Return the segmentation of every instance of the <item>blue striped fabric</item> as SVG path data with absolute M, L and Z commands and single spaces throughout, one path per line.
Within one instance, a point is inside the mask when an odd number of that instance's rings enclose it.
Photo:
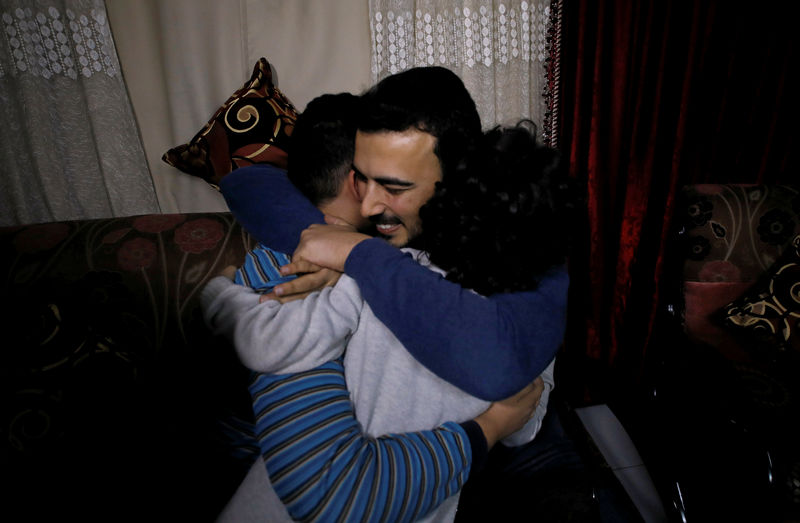
M 287 254 L 275 251 L 259 243 L 256 247 L 247 252 L 244 263 L 236 272 L 234 282 L 251 288 L 257 292 L 264 294 L 269 292 L 277 285 L 295 279 L 296 275 L 284 276 L 280 274 L 279 269 L 282 265 L 290 263 L 291 259 Z
M 236 270 L 234 279 L 235 283 L 253 288 L 256 292 L 264 294 L 270 292 L 276 285 L 295 278 L 295 276 L 282 276 L 279 271 L 280 266 L 290 263 L 290 257 L 283 253 L 275 251 L 259 243 L 256 247 L 247 252 L 243 266 Z M 253 434 L 253 425 L 251 421 L 244 420 L 233 413 L 219 420 L 220 432 L 224 440 L 226 447 L 234 459 L 251 462 L 258 453 L 258 449 Z
M 244 263 L 235 273 L 234 282 L 240 285 L 251 287 L 257 292 L 263 294 L 270 292 L 276 285 L 295 278 L 296 276 L 282 276 L 279 271 L 280 266 L 290 263 L 290 257 L 283 253 L 275 251 L 259 243 L 256 247 L 247 252 Z M 260 452 L 253 433 L 253 424 L 251 420 L 245 420 L 232 412 L 218 420 L 219 431 L 226 449 L 232 458 L 250 464 Z
M 471 460 L 471 449 L 466 432 L 458 423 L 448 422 L 434 430 L 372 438 L 365 436 L 355 414 L 345 383 L 342 362 L 340 358 L 309 371 L 286 375 L 269 375 L 254 373 L 250 386 L 256 422 L 255 431 L 273 487 L 295 520 L 306 521 L 412 521 L 427 514 L 448 497 L 456 493 L 468 477 Z

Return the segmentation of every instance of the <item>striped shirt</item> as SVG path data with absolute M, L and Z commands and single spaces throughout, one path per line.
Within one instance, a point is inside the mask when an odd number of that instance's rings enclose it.
M 342 357 L 311 370 L 297 374 L 271 375 L 254 373 L 250 387 L 256 422 L 256 434 L 272 485 L 294 519 L 305 521 L 413 521 L 425 515 L 445 499 L 458 491 L 468 476 L 471 459 L 471 449 L 465 430 L 458 423 L 448 422 L 434 430 L 372 438 L 363 435 L 363 430 L 356 419 L 344 378 Z
M 289 263 L 291 259 L 287 254 L 275 251 L 259 243 L 257 247 L 247 252 L 243 266 L 236 271 L 234 282 L 252 289 L 259 293 L 269 293 L 276 285 L 295 279 L 295 275 L 284 276 L 280 274 L 280 267 Z
M 255 418 L 254 433 L 274 489 L 294 519 L 304 521 L 413 521 L 426 515 L 459 490 L 468 477 L 475 450 L 477 461 L 482 461 L 487 450 L 482 433 L 474 421 L 461 424 L 448 422 L 433 430 L 383 436 L 376 438 L 365 436 L 357 420 L 345 381 L 341 357 L 319 367 L 295 374 L 271 375 L 253 372 L 249 387 Z M 260 245 L 248 253 L 243 267 L 237 271 L 234 282 L 268 292 L 281 281 L 291 279 L 280 275 L 278 268 L 290 261 L 288 256 Z M 241 444 L 246 446 L 249 430 L 243 430 Z

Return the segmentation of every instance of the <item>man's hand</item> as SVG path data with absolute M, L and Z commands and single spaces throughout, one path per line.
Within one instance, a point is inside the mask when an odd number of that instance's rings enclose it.
M 283 276 L 297 274 L 298 278 L 276 286 L 273 291 L 262 296 L 258 302 L 262 303 L 268 300 L 273 300 L 283 303 L 304 298 L 311 293 L 322 288 L 335 285 L 341 275 L 339 272 L 319 266 L 302 259 L 295 259 L 290 263 L 281 267 L 280 271 Z
M 350 226 L 336 225 L 326 225 L 314 224 L 302 232 L 300 242 L 293 255 L 293 259 L 300 258 L 320 266 L 335 270 L 343 273 L 345 262 L 351 251 L 356 245 L 370 236 L 356 232 Z
M 530 384 L 513 396 L 494 403 L 483 413 L 474 419 L 480 426 L 486 439 L 488 447 L 491 449 L 496 442 L 521 429 L 532 417 L 544 390 L 544 382 L 540 376 Z

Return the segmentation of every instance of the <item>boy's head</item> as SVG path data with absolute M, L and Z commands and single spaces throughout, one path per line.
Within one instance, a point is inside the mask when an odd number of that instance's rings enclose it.
M 296 120 L 288 153 L 288 176 L 292 183 L 315 205 L 328 214 L 333 214 L 357 227 L 363 226 L 366 221 L 360 217 L 358 201 L 354 192 L 350 174 L 354 153 L 358 97 L 348 93 L 322 95 L 310 101 Z
M 481 123 L 475 104 L 460 78 L 451 71 L 440 67 L 418 67 L 385 78 L 362 95 L 353 165 L 355 170 L 356 186 L 362 201 L 360 213 L 377 225 L 378 231 L 396 246 L 403 246 L 420 234 L 421 228 L 419 209 L 432 195 L 436 183 L 459 162 L 464 150 L 481 136 Z

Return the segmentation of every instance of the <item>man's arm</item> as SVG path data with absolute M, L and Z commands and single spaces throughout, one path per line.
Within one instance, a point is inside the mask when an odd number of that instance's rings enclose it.
M 344 378 L 343 368 L 339 359 L 302 372 L 277 376 L 264 374 L 255 375 L 250 387 L 256 423 L 254 431 L 266 466 L 276 491 L 293 517 L 323 519 L 342 514 L 360 518 L 378 511 L 392 520 L 411 521 L 430 512 L 461 487 L 469 472 L 480 468 L 490 448 L 501 438 L 516 431 L 532 417 L 544 388 L 542 380 L 537 380 L 513 397 L 494 404 L 474 420 L 459 424 L 449 422 L 433 430 L 389 435 L 377 439 L 366 437 L 356 419 Z M 268 285 L 267 277 L 276 271 L 272 261 L 282 255 L 259 246 L 248 260 L 250 270 L 244 271 L 229 267 L 204 290 L 203 303 L 212 297 L 216 286 L 235 293 L 230 300 L 234 302 L 239 293 L 252 309 L 252 293 L 246 288 L 231 283 L 231 279 L 249 273 L 256 285 Z M 298 301 L 294 305 L 261 307 L 257 318 L 244 318 L 244 326 L 278 324 L 296 320 Z M 212 325 L 220 320 L 217 315 L 229 313 L 237 320 L 240 316 L 231 306 L 213 300 L 206 308 Z M 315 342 L 313 318 L 299 322 L 303 329 L 289 329 L 295 338 L 312 337 L 306 345 L 326 344 L 324 340 Z M 307 305 L 324 301 L 323 295 L 335 293 L 331 288 L 303 300 Z M 251 358 L 273 357 L 258 343 Z M 279 333 L 262 331 L 258 338 L 278 342 Z M 282 318 L 275 312 L 295 310 Z M 297 338 L 287 343 L 304 345 Z M 345 280 L 357 290 L 351 278 Z M 322 308 L 335 306 L 331 301 Z
M 522 426 L 532 416 L 543 387 L 539 379 L 512 397 L 494 404 L 474 420 L 460 424 L 449 422 L 432 430 L 370 438 L 366 436 L 357 420 L 346 388 L 341 358 L 304 373 L 279 376 L 256 375 L 250 385 L 259 444 L 272 484 L 293 518 L 307 520 L 361 520 L 368 515 L 386 521 L 412 521 L 428 513 L 461 488 L 471 470 L 478 470 L 495 442 Z
M 565 330 L 569 278 L 565 267 L 554 268 L 544 275 L 535 291 L 480 296 L 449 281 L 419 264 L 411 256 L 378 239 L 369 238 L 333 225 L 314 225 L 302 232 L 302 240 L 294 254 L 319 265 L 343 270 L 358 283 L 362 295 L 378 318 L 390 329 L 413 356 L 435 374 L 473 395 L 491 401 L 508 396 L 542 373 L 560 348 Z
M 492 295 L 487 298 L 464 289 L 416 263 L 411 257 L 377 238 L 360 242 L 346 259 L 345 272 L 356 280 L 363 296 L 378 318 L 385 323 L 412 355 L 435 374 L 473 395 L 491 402 L 508 396 L 542 373 L 555 356 L 562 343 L 566 325 L 567 292 L 569 280 L 565 266 L 551 270 L 541 280 L 536 291 Z
M 553 358 L 561 344 L 566 323 L 566 300 L 568 277 L 564 268 L 551 271 L 535 292 L 494 295 L 487 299 L 479 297 L 439 277 L 396 249 L 377 239 L 367 240 L 362 236 L 358 245 L 347 259 L 348 271 L 362 287 L 362 294 L 377 315 L 401 341 L 410 353 L 434 373 L 471 394 L 490 401 L 508 396 L 538 376 Z M 253 166 L 236 170 L 222 179 L 221 189 L 235 217 L 258 240 L 287 252 L 293 252 L 297 246 L 302 227 L 323 222 L 322 216 L 291 184 L 283 171 L 265 166 Z M 300 211 L 283 215 L 287 202 L 298 203 Z M 288 234 L 280 233 L 284 217 L 288 220 Z M 319 265 L 332 266 L 307 257 Z M 377 241 L 386 248 L 375 247 Z
M 220 189 L 232 214 L 245 230 L 260 242 L 280 252 L 291 253 L 296 247 L 303 229 L 314 223 L 324 223 L 323 215 L 289 180 L 284 170 L 265 164 L 259 164 L 236 169 L 221 179 Z

